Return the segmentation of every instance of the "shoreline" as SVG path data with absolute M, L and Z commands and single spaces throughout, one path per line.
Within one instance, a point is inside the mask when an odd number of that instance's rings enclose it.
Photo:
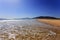
M 57 27 L 60 27 L 60 20 L 50 19 L 37 19 L 37 21 L 50 25 Z

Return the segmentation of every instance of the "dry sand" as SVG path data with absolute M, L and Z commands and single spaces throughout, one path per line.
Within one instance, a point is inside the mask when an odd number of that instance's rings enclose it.
M 46 23 L 52 25 L 56 27 L 60 27 L 60 20 L 56 20 L 50 19 L 38 19 L 38 21 Z

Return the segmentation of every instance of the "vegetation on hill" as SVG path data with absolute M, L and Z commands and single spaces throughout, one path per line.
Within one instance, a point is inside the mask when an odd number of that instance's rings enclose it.
M 34 17 L 34 19 L 60 19 L 60 18 L 53 17 L 49 16 L 40 16 L 38 17 Z

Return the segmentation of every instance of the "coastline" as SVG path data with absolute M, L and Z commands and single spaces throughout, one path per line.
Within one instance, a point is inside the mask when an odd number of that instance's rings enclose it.
M 37 19 L 37 21 L 45 23 L 56 27 L 60 27 L 60 20 L 50 19 Z
M 52 30 L 51 28 L 50 30 L 54 31 L 56 34 L 56 40 L 59 40 L 60 38 L 60 20 L 50 19 L 37 19 L 38 22 L 40 22 L 53 26 Z M 55 28 L 56 26 L 56 30 Z

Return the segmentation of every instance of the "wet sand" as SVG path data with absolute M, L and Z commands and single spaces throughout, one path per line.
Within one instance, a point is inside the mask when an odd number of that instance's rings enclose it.
M 56 31 L 54 27 L 53 29 L 53 26 L 40 22 L 36 20 L 6 20 L 4 21 L 0 21 L 0 40 L 59 40 L 59 38 L 60 36 L 57 35 L 60 35 L 55 32 Z
M 60 38 L 60 20 L 48 19 L 38 19 L 38 21 L 49 25 L 52 25 L 52 28 L 50 30 L 54 31 L 57 35 L 56 38 L 56 40 L 59 40 Z

